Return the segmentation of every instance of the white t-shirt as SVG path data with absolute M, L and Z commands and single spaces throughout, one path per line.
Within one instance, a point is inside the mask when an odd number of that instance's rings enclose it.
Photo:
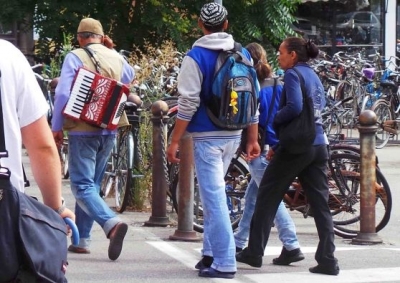
M 1 88 L 1 99 L 4 123 L 6 148 L 8 152 L 8 158 L 2 158 L 0 162 L 3 167 L 7 167 L 11 172 L 11 182 L 19 191 L 24 191 L 24 181 L 22 167 L 22 151 L 21 149 L 22 141 L 20 129 L 36 121 L 47 113 L 48 109 L 48 105 L 41 90 L 29 63 L 23 54 L 13 45 L 9 42 L 4 40 L 0 40 L 0 68 L 1 76 L 0 80 Z

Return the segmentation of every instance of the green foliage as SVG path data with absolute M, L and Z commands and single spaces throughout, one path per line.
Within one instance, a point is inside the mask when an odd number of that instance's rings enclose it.
M 290 26 L 295 20 L 293 16 L 297 8 L 298 0 L 239 0 L 234 1 L 224 1 L 229 13 L 229 21 L 230 31 L 237 41 L 245 43 L 256 42 L 262 45 L 266 49 L 271 66 L 277 66 L 275 53 L 283 39 L 290 35 L 295 35 Z
M 61 75 L 61 71 L 62 63 L 65 57 L 70 51 L 74 49 L 74 47 L 72 44 L 73 36 L 64 34 L 64 39 L 63 44 L 57 53 L 51 58 L 49 68 L 49 72 L 50 78 L 53 78 L 58 77 Z
M 201 0 L 112 0 L 81 1 L 75 0 L 0 0 L 0 18 L 2 22 L 25 21 L 27 14 L 33 14 L 34 26 L 38 32 L 40 37 L 37 47 L 43 55 L 54 55 L 63 47 L 64 34 L 75 34 L 80 20 L 84 17 L 90 16 L 101 21 L 105 31 L 114 41 L 119 49 L 132 50 L 135 45 L 145 52 L 148 44 L 157 47 L 167 40 L 174 42 L 178 50 L 187 50 L 196 38 L 202 35 L 197 27 L 197 19 L 200 8 L 207 1 Z M 230 1 L 226 0 L 222 3 L 227 7 L 229 14 L 230 31 L 235 39 L 243 43 L 258 42 L 267 48 L 276 48 L 284 37 L 292 33 L 290 26 L 294 19 L 292 15 L 297 8 L 298 0 L 240 0 Z

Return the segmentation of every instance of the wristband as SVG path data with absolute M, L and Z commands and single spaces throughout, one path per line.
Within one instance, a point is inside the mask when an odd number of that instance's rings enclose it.
M 59 215 L 63 213 L 66 207 L 65 206 L 65 202 L 63 198 L 62 200 L 62 204 L 58 209 L 54 209 L 55 212 L 59 214 Z

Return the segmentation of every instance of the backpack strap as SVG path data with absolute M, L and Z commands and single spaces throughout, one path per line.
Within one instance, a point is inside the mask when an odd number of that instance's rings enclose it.
M 242 45 L 238 42 L 235 41 L 234 44 L 234 49 L 233 47 L 232 51 L 237 52 L 241 52 L 242 50 Z

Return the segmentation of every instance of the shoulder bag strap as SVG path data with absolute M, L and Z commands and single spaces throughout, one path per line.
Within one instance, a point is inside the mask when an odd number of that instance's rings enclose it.
M 0 72 L 0 122 L 0 158 L 7 158 L 8 156 L 8 152 L 6 149 L 5 138 L 4 121 L 2 105 L 1 92 L 1 70 Z M 24 168 L 22 163 L 22 167 L 24 179 L 24 183 L 25 187 L 29 187 L 30 185 L 29 179 L 28 181 Z M 1 162 L 0 164 L 0 168 L 2 169 L 6 169 L 6 172 L 1 172 L 1 175 L 4 176 L 4 174 L 7 174 L 9 178 L 10 173 L 9 169 L 4 167 L 1 167 Z
M 269 107 L 268 112 L 267 118 L 266 121 L 266 125 L 267 127 L 271 116 L 271 114 L 275 101 L 276 97 L 277 90 L 276 92 L 277 84 L 277 80 L 279 79 L 275 78 L 274 77 L 273 93 Z
M 303 103 L 305 100 L 306 96 L 306 92 L 304 78 L 300 71 L 295 67 L 293 69 L 297 74 L 298 75 L 301 87 L 303 99 Z
M 8 157 L 8 152 L 6 149 L 5 141 L 4 122 L 2 105 L 1 96 L 1 71 L 0 73 L 0 117 L 1 121 L 0 126 L 0 158 L 4 158 Z

